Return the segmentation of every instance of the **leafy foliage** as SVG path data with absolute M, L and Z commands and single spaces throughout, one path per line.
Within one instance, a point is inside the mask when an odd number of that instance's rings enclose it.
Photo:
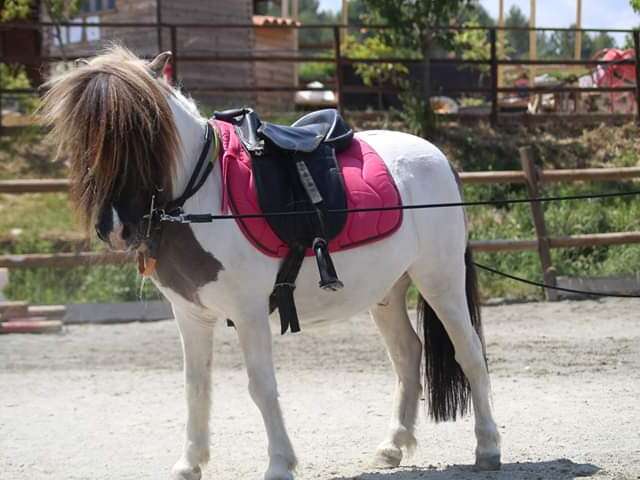
M 361 16 L 366 23 L 379 25 L 383 24 L 388 27 L 375 33 L 380 39 L 380 43 L 393 49 L 400 49 L 421 54 L 424 61 L 421 83 L 409 82 L 400 98 L 403 103 L 403 115 L 413 127 L 421 129 L 415 132 L 425 137 L 435 129 L 435 117 L 428 98 L 431 92 L 430 77 L 430 57 L 435 46 L 452 47 L 454 32 L 445 29 L 435 28 L 452 24 L 459 24 L 464 14 L 477 3 L 471 0 L 362 0 L 367 9 Z
M 349 57 L 361 59 L 372 59 L 388 57 L 400 57 L 411 58 L 416 56 L 412 52 L 405 49 L 396 49 L 385 43 L 383 39 L 379 36 L 370 36 L 362 40 L 358 40 L 353 36 L 348 36 L 345 41 L 345 51 Z M 364 84 L 368 86 L 390 84 L 397 86 L 404 86 L 409 71 L 405 64 L 398 63 L 355 63 L 355 72 L 362 78 Z
M 31 0 L 4 0 L 0 14 L 0 22 L 8 22 L 23 19 L 28 17 L 31 11 Z
M 335 77 L 335 63 L 315 62 L 306 62 L 299 65 L 298 70 L 298 75 L 301 82 L 306 83 L 313 81 L 327 82 Z
M 490 57 L 490 51 L 491 47 L 487 37 L 487 31 L 479 29 L 472 29 L 470 30 L 461 30 L 455 33 L 453 39 L 453 43 L 455 50 L 456 56 L 466 60 L 488 60 Z M 469 27 L 477 27 L 481 25 L 477 18 L 473 18 L 462 25 Z M 474 65 L 470 67 L 485 72 L 489 70 L 489 65 Z
M 525 30 L 507 30 L 505 33 L 505 39 L 511 47 L 512 54 L 517 58 L 519 58 L 528 54 L 529 48 L 529 32 Z M 527 28 L 529 24 L 529 20 L 517 5 L 512 5 L 507 13 L 505 20 L 505 26 L 511 28 Z
M 451 41 L 452 33 L 448 31 L 435 29 L 432 27 L 459 23 L 458 21 L 465 10 L 473 5 L 472 0 L 363 0 L 369 10 L 362 17 L 369 23 L 388 25 L 389 28 L 380 32 L 388 45 L 410 49 L 424 53 L 435 40 L 444 45 Z

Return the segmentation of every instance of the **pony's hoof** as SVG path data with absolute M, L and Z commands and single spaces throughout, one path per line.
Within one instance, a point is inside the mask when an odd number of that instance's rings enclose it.
M 287 459 L 282 456 L 278 456 L 276 455 L 270 459 L 269 466 L 264 476 L 264 480 L 294 480 L 294 475 L 290 472 L 295 469 L 296 461 L 294 457 Z
M 200 480 L 202 475 L 201 469 L 199 466 L 191 467 L 186 464 L 182 462 L 178 462 L 172 469 L 172 480 Z
M 375 455 L 373 462 L 373 466 L 380 468 L 395 468 L 399 466 L 402 459 L 402 451 L 401 449 L 391 445 L 379 447 Z
M 278 472 L 274 470 L 270 469 L 265 473 L 264 478 L 264 480 L 294 480 L 294 477 L 292 473 L 288 471 L 284 472 Z
M 501 458 L 500 454 L 491 454 L 493 455 L 479 456 L 477 457 L 475 465 L 478 470 L 491 471 L 500 470 L 501 466 Z

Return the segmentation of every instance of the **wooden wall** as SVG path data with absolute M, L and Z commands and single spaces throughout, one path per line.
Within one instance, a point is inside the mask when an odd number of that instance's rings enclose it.
M 233 23 L 246 25 L 251 23 L 253 7 L 252 0 L 185 0 L 175 1 L 161 0 L 163 22 L 210 24 Z M 193 56 L 197 55 L 208 56 L 251 56 L 254 41 L 252 29 L 221 29 L 217 28 L 197 29 L 178 29 L 177 41 L 179 57 L 181 52 Z M 191 88 L 212 88 L 220 86 L 252 87 L 254 80 L 251 62 L 184 62 L 178 61 L 178 77 L 183 83 L 187 91 Z M 249 91 L 242 93 L 193 93 L 194 97 L 211 109 L 221 109 L 246 105 L 251 107 L 255 102 L 255 95 Z M 163 49 L 170 49 L 168 31 L 163 37 Z
M 295 51 L 295 34 L 293 29 L 247 28 L 177 28 L 178 77 L 187 93 L 192 89 L 212 89 L 223 86 L 231 86 L 249 89 L 255 85 L 270 86 L 295 86 L 295 67 L 294 63 L 272 62 L 199 62 L 185 61 L 181 56 L 250 56 L 256 54 L 292 55 Z M 92 13 L 79 14 L 78 19 L 98 19 L 102 22 L 127 22 L 156 23 L 158 2 L 160 6 L 160 19 L 162 23 L 189 23 L 207 25 L 226 23 L 250 25 L 253 20 L 253 0 L 116 0 L 115 9 Z M 64 52 L 71 57 L 93 55 L 110 41 L 116 41 L 126 46 L 141 56 L 150 58 L 160 52 L 172 48 L 170 30 L 166 27 L 159 35 L 156 27 L 99 27 L 99 40 L 91 40 L 89 28 L 74 27 L 75 40 L 64 44 Z M 251 106 L 266 110 L 290 110 L 293 106 L 294 92 L 277 93 L 271 92 L 244 92 L 222 93 L 193 91 L 192 95 L 202 106 L 204 111 L 242 106 Z M 51 31 L 45 37 L 45 50 L 52 55 L 61 55 L 62 49 L 54 43 Z
M 268 55 L 291 56 L 295 54 L 295 31 L 291 28 L 255 28 L 255 55 Z M 295 85 L 296 65 L 290 62 L 255 62 L 254 67 L 256 86 L 286 86 L 291 87 Z M 256 108 L 260 110 L 279 111 L 293 110 L 294 92 L 256 92 Z

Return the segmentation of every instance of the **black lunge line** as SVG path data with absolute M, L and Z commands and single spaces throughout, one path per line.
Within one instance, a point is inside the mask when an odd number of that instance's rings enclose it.
M 440 208 L 476 206 L 493 205 L 503 205 L 525 203 L 534 203 L 596 199 L 640 195 L 640 190 L 625 192 L 597 193 L 564 196 L 555 196 L 512 199 L 469 201 L 425 204 L 403 205 L 384 207 L 333 209 L 326 210 L 326 214 L 336 214 L 406 210 Z M 316 210 L 305 210 L 307 211 L 278 212 L 247 214 L 226 214 L 222 215 L 204 214 L 188 214 L 181 212 L 175 214 L 160 212 L 160 221 L 186 223 L 208 223 L 216 220 L 235 219 L 245 219 L 262 218 L 282 216 L 317 215 Z
M 626 298 L 640 298 L 640 295 L 615 293 L 601 292 L 586 291 L 549 285 L 541 282 L 534 281 L 502 272 L 487 266 L 474 262 L 474 265 L 479 268 L 494 274 L 502 276 L 523 283 L 547 289 L 572 293 L 580 294 L 603 297 Z

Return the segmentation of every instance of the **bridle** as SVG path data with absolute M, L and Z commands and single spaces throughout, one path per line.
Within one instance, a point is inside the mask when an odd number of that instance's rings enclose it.
M 148 213 L 141 218 L 147 222 L 144 239 L 142 244 L 146 248 L 138 250 L 138 269 L 141 275 L 149 276 L 154 273 L 157 260 L 157 253 L 162 233 L 162 225 L 166 222 L 174 222 L 185 223 L 183 207 L 187 200 L 195 195 L 202 187 L 214 168 L 214 163 L 220 152 L 220 141 L 219 136 L 211 122 L 207 122 L 204 137 L 205 141 L 196 165 L 182 194 L 178 197 L 169 201 L 160 207 L 156 206 L 156 194 L 152 196 Z M 210 161 L 207 161 L 213 143 L 213 154 Z

